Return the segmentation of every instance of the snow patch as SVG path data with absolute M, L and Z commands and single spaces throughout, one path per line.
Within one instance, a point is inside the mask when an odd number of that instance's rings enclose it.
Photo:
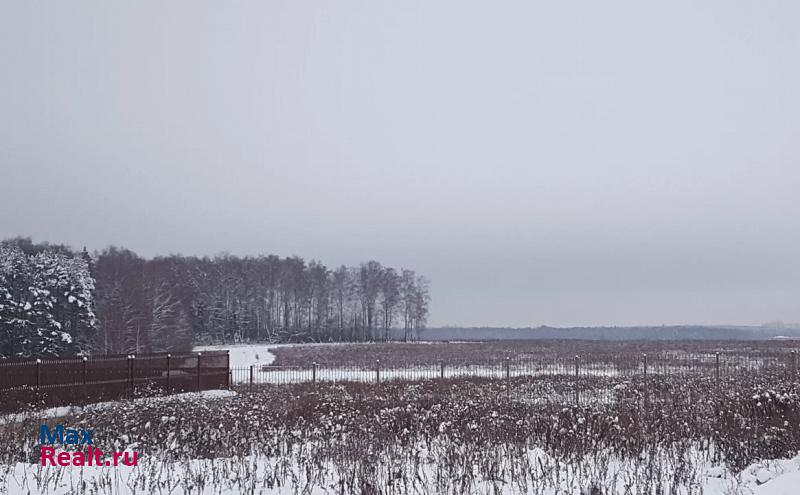
M 215 351 L 219 351 L 228 350 L 230 354 L 230 368 L 249 368 L 251 365 L 260 366 L 270 365 L 276 357 L 268 350 L 276 345 L 260 344 L 231 344 L 229 345 L 220 345 L 198 346 L 193 349 L 194 352 Z
M 328 474 L 333 477 L 324 481 L 323 486 L 316 485 L 324 480 L 316 480 L 308 485 L 303 478 L 303 471 L 294 458 L 287 466 L 280 460 L 259 454 L 235 458 L 198 459 L 158 466 L 159 460 L 155 458 L 144 458 L 138 468 L 123 466 L 116 468 L 96 467 L 41 468 L 34 464 L 18 463 L 12 466 L 0 466 L 0 488 L 5 483 L 5 490 L 12 495 L 34 493 L 62 493 L 80 485 L 94 488 L 104 492 L 113 488 L 113 493 L 132 494 L 136 478 L 147 472 L 155 473 L 156 483 L 170 493 L 215 494 L 242 493 L 241 476 L 251 477 L 261 494 L 297 493 L 290 484 L 269 487 L 261 483 L 279 467 L 299 473 L 298 486 L 304 487 L 303 493 L 314 494 L 330 493 L 324 485 L 331 487 L 336 486 L 337 469 L 331 465 Z M 800 482 L 800 457 L 788 460 L 768 461 L 752 465 L 738 476 L 719 466 L 707 467 L 706 481 L 702 486 L 702 494 L 709 495 L 750 494 L 755 495 L 797 495 Z M 592 493 L 582 481 L 563 481 L 561 486 L 544 488 L 541 495 L 580 495 Z M 513 485 L 499 480 L 486 480 L 475 487 L 479 493 L 499 493 L 507 495 L 520 493 Z M 539 460 L 546 466 L 551 462 L 549 455 L 539 449 L 530 449 L 529 455 L 535 466 Z M 209 481 L 201 487 L 183 484 L 185 480 L 194 478 L 194 474 Z M 769 472 L 770 479 L 758 486 L 757 479 L 763 471 Z M 624 469 L 623 460 L 612 463 L 615 469 Z M 422 459 L 427 459 L 427 451 L 421 448 Z M 115 479 L 113 485 L 108 483 L 110 475 Z M 422 466 L 423 472 L 430 466 Z M 215 473 L 214 477 L 208 477 L 209 473 Z M 165 416 L 161 421 L 170 421 Z

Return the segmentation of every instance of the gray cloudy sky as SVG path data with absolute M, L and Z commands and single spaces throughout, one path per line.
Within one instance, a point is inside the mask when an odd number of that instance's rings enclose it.
M 758 324 L 770 320 L 800 321 L 800 3 L 793 1 L 437 1 L 146 1 L 142 2 L 5 0 L 0 7 L 0 236 L 23 235 L 95 249 L 114 243 L 147 254 L 272 253 L 322 259 L 330 266 L 375 258 L 388 265 L 413 268 L 432 279 L 432 324 L 527 325 L 718 323 Z

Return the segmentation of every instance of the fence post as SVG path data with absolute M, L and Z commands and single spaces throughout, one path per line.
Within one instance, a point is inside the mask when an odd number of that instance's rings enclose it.
M 380 383 L 380 359 L 376 360 L 376 383 Z
M 445 366 L 444 362 L 441 362 L 440 365 L 440 378 L 443 379 L 445 378 Z
M 575 363 L 575 403 L 577 407 L 579 404 L 579 385 L 577 381 L 579 376 L 580 366 L 580 356 L 576 355 L 574 359 Z
M 202 353 L 198 352 L 197 355 L 196 378 L 196 390 L 198 393 L 201 389 L 201 359 Z
M 36 358 L 36 392 L 37 402 L 41 400 L 40 394 L 41 380 L 41 359 Z
M 254 380 L 254 365 L 250 365 L 249 382 L 249 391 L 252 392 Z
M 226 367 L 228 371 L 227 374 L 227 389 L 229 390 L 231 389 L 232 377 L 232 371 L 230 367 L 230 352 L 231 351 L 227 350 L 226 355 Z
M 796 377 L 797 367 L 797 354 L 796 350 L 792 350 L 791 353 L 791 367 L 792 377 Z
M 505 370 L 506 380 L 509 381 L 510 379 L 510 357 L 506 357 L 505 360 Z
M 644 352 L 643 357 L 644 376 L 645 382 L 647 379 L 648 367 L 647 358 L 647 354 L 645 353 Z
M 171 354 L 168 353 L 166 356 L 166 386 L 167 392 L 170 392 L 171 386 Z
M 644 397 L 645 409 L 648 405 L 649 389 L 647 377 L 648 369 L 647 354 L 645 352 L 643 355 L 643 360 L 644 382 Z
M 84 356 L 82 359 L 82 383 L 84 387 L 84 393 L 86 393 L 87 377 L 87 363 L 88 359 Z
M 716 385 L 719 386 L 720 376 L 720 353 L 716 351 L 715 356 L 715 369 Z
M 132 395 L 135 395 L 135 354 L 130 355 L 130 365 L 131 387 L 131 391 Z
M 312 383 L 316 383 L 317 368 L 317 364 L 318 363 L 314 362 L 312 364 Z
M 130 399 L 131 393 L 131 381 L 132 383 L 131 376 L 132 369 L 131 366 L 131 356 L 129 353 L 127 356 L 127 394 Z

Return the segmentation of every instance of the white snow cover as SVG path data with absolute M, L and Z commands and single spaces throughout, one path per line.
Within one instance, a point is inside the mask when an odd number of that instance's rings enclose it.
M 196 346 L 192 351 L 196 352 L 211 351 L 230 350 L 230 362 L 229 366 L 232 368 L 247 368 L 252 365 L 269 365 L 274 361 L 275 357 L 269 350 L 273 346 L 265 344 L 231 344 L 227 345 Z
M 286 468 L 282 461 L 261 456 L 248 456 L 243 458 L 207 460 L 196 459 L 167 466 L 154 464 L 146 458 L 141 459 L 137 467 L 120 466 L 116 468 L 102 467 L 50 467 L 43 469 L 36 465 L 19 463 L 12 467 L 0 465 L 0 492 L 13 495 L 69 492 L 79 486 L 102 493 L 111 493 L 124 495 L 142 493 L 142 486 L 137 486 L 136 478 L 147 472 L 149 477 L 158 477 L 161 487 L 168 486 L 165 492 L 176 494 L 236 494 L 248 492 L 240 483 L 239 476 L 245 473 L 250 481 L 244 484 L 256 487 L 258 493 L 269 495 L 295 493 L 291 486 L 269 488 L 259 483 L 267 473 Z M 703 487 L 703 495 L 726 495 L 741 494 L 764 495 L 797 495 L 800 491 L 800 456 L 793 459 L 759 462 L 736 476 L 720 466 L 706 466 Z M 516 494 L 515 486 L 487 482 L 477 488 L 482 493 Z M 325 484 L 332 489 L 316 486 L 311 490 L 299 479 L 305 493 L 311 495 L 337 493 L 335 479 L 330 479 Z M 187 490 L 182 484 L 199 476 L 209 476 L 208 483 L 200 491 L 196 485 Z M 558 494 L 585 495 L 585 487 L 561 485 Z M 547 456 L 542 450 L 535 449 L 529 454 L 534 457 Z M 556 493 L 552 488 L 538 495 L 552 495 Z M 293 470 L 302 476 L 303 470 L 292 466 Z M 332 465 L 329 474 L 336 472 Z M 136 446 L 129 446 L 127 450 L 132 450 Z
M 718 478 L 709 478 L 705 490 L 705 495 L 749 494 L 756 495 L 797 495 L 800 491 L 800 456 L 792 459 L 765 461 L 751 465 L 737 476 L 733 476 L 722 469 L 722 476 Z
M 311 346 L 333 346 L 346 345 L 346 343 L 304 343 L 302 344 L 235 344 L 194 346 L 193 352 L 230 350 L 230 368 L 248 368 L 252 365 L 259 366 L 266 366 L 272 364 L 276 356 L 269 351 L 280 347 Z
M 303 344 L 234 344 L 198 346 L 194 347 L 193 352 L 229 350 L 230 354 L 230 368 L 243 370 L 255 365 L 256 382 L 277 384 L 310 382 L 314 379 L 321 381 L 339 381 L 372 382 L 377 378 L 374 370 L 349 367 L 317 367 L 316 372 L 312 371 L 311 366 L 301 367 L 281 367 L 270 369 L 260 368 L 274 363 L 275 357 L 270 350 L 282 347 L 307 346 L 337 346 L 341 343 L 305 343 Z M 441 368 L 437 362 L 427 366 L 415 366 L 407 368 L 389 368 L 380 370 L 380 379 L 384 381 L 393 380 L 415 380 L 437 378 L 441 376 Z M 475 376 L 491 378 L 501 378 L 506 376 L 507 371 L 503 366 L 463 365 L 461 366 L 447 366 L 444 371 L 444 376 L 448 378 Z M 507 372 L 512 376 L 527 376 L 538 375 L 549 376 L 559 373 L 572 373 L 571 370 L 558 365 L 541 365 L 539 369 L 513 364 Z M 619 371 L 608 366 L 592 365 L 582 367 L 581 374 L 587 376 L 617 376 Z M 238 384 L 248 381 L 249 373 L 234 373 L 233 378 Z

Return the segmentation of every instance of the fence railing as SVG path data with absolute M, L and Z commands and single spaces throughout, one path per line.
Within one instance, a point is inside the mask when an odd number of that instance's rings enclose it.
M 233 385 L 250 389 L 260 385 L 275 385 L 301 383 L 346 382 L 379 383 L 394 380 L 438 380 L 462 378 L 484 378 L 508 380 L 523 377 L 533 378 L 527 385 L 533 396 L 537 395 L 562 402 L 580 402 L 588 400 L 607 401 L 634 393 L 643 401 L 656 397 L 668 378 L 674 383 L 681 383 L 677 378 L 695 382 L 703 381 L 710 385 L 738 377 L 764 375 L 776 380 L 796 381 L 798 377 L 798 360 L 796 351 L 778 353 L 746 355 L 717 353 L 701 354 L 667 352 L 650 354 L 599 355 L 541 358 L 507 358 L 491 362 L 472 364 L 465 362 L 440 361 L 424 365 L 416 364 L 410 365 L 394 364 L 389 367 L 377 359 L 371 366 L 324 366 L 313 363 L 303 366 L 284 366 L 256 365 L 245 368 L 232 368 L 230 381 Z
M 245 368 L 230 368 L 228 351 L 207 351 L 202 353 L 101 356 L 82 359 L 42 360 L 18 362 L 0 362 L 0 410 L 12 410 L 33 402 L 40 406 L 76 404 L 131 397 L 138 393 L 148 393 L 148 388 L 169 393 L 237 387 L 302 383 L 345 382 L 379 383 L 396 380 L 416 381 L 437 379 L 482 378 L 510 380 L 521 377 L 533 378 L 528 385 L 532 396 L 553 398 L 574 397 L 574 403 L 592 398 L 605 401 L 625 394 L 628 389 L 627 380 L 645 402 L 654 396 L 665 379 L 679 378 L 717 382 L 739 376 L 769 375 L 773 379 L 796 381 L 798 377 L 798 360 L 796 351 L 786 352 L 745 354 L 666 352 L 650 354 L 591 354 L 562 357 L 521 358 L 515 357 L 471 363 L 463 361 L 441 361 L 422 364 L 382 363 L 379 359 L 370 365 L 352 366 L 319 365 L 289 366 L 256 365 Z
M 0 410 L 14 410 L 23 405 L 34 403 L 40 406 L 54 406 L 124 398 L 140 393 L 146 393 L 146 387 L 169 393 L 196 391 L 230 387 L 229 356 L 227 351 L 212 351 L 200 353 L 188 353 L 103 356 L 72 359 L 40 359 L 29 361 L 0 362 Z

